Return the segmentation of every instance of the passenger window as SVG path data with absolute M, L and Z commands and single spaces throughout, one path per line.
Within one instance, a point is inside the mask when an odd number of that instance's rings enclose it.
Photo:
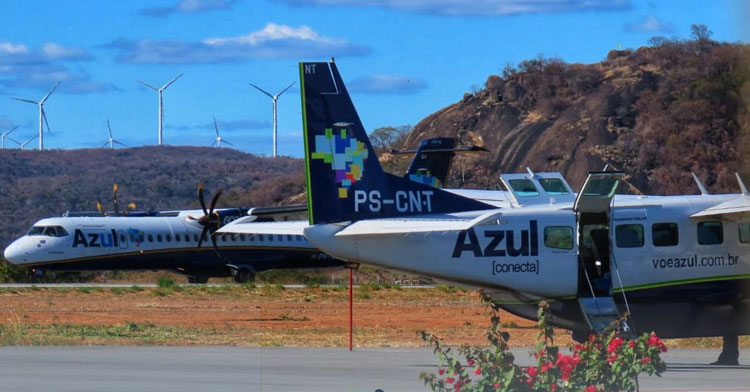
M 227 236 L 228 235 L 224 234 L 220 236 L 220 238 L 222 242 L 226 242 L 227 240 Z
M 265 241 L 264 240 L 264 235 L 262 234 L 258 234 L 258 240 L 261 242 Z
M 293 237 L 292 235 L 287 235 L 287 239 L 288 241 L 292 241 Z
M 653 245 L 658 247 L 667 246 L 674 246 L 678 245 L 679 241 L 678 225 L 675 223 L 656 223 L 652 225 L 652 239 Z
M 619 248 L 631 248 L 642 247 L 644 244 L 644 229 L 642 225 L 638 224 L 627 224 L 623 225 L 617 225 L 615 230 L 616 238 L 616 246 Z
M 179 234 L 175 234 L 175 240 L 176 242 L 180 242 L 181 240 L 181 235 Z
M 707 222 L 698 222 L 698 243 L 702 245 L 715 245 L 723 243 L 723 226 L 721 222 L 715 221 L 711 221 Z
M 547 194 L 552 195 L 565 195 L 569 194 L 569 191 L 562 181 L 558 178 L 543 178 L 538 181 Z
M 240 234 L 240 239 L 243 243 L 246 239 L 246 238 L 245 234 Z
M 271 234 L 269 234 L 268 237 L 269 242 L 275 241 L 274 240 L 274 236 Z
M 169 234 L 166 235 L 166 240 L 167 242 L 171 242 L 171 235 Z
M 566 226 L 550 226 L 544 228 L 544 242 L 546 247 L 561 249 L 573 249 L 573 228 Z
M 745 244 L 750 243 L 750 223 L 741 223 L 738 225 L 739 233 L 739 242 Z
M 163 240 L 162 236 L 161 234 L 157 234 L 157 242 L 162 242 Z
M 149 242 L 153 242 L 154 241 L 153 236 L 152 234 L 148 234 L 148 240 Z
M 283 241 L 283 235 L 277 235 L 278 242 L 279 240 L 280 242 Z
M 535 196 L 539 195 L 539 192 L 536 188 L 531 180 L 527 179 L 514 179 L 509 181 L 510 185 L 513 189 L 514 193 L 519 196 Z
M 198 242 L 199 238 L 199 235 L 198 234 L 194 234 L 193 236 L 193 240 L 194 242 Z
M 126 243 L 126 235 L 124 234 L 120 234 L 120 241 L 124 243 L 125 241 Z

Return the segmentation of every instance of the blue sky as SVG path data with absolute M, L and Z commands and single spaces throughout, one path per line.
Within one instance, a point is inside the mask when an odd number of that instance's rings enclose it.
M 271 155 L 271 101 L 248 84 L 253 83 L 275 94 L 298 78 L 298 61 L 322 61 L 334 56 L 367 130 L 383 126 L 414 125 L 426 116 L 462 98 L 463 93 L 482 87 L 488 75 L 500 73 L 503 67 L 541 54 L 571 62 L 591 63 L 601 61 L 610 49 L 641 47 L 654 35 L 688 39 L 691 24 L 706 24 L 716 40 L 746 43 L 750 37 L 747 24 L 750 8 L 741 0 L 693 1 L 588 0 L 210 0 L 110 1 L 88 0 L 69 1 L 39 0 L 35 1 L 4 1 L 0 6 L 0 131 L 19 126 L 10 136 L 19 142 L 34 136 L 38 128 L 37 107 L 10 97 L 39 100 L 59 81 L 63 81 L 44 106 L 53 132 L 45 135 L 45 148 L 99 148 L 107 139 L 107 118 L 111 122 L 114 138 L 130 146 L 157 144 L 157 93 L 137 83 L 137 79 L 159 87 L 184 71 L 184 75 L 164 92 L 165 121 L 164 142 L 173 145 L 210 145 L 215 139 L 212 116 L 216 117 L 223 138 L 242 151 Z M 300 94 L 296 84 L 279 99 L 279 154 L 302 156 Z

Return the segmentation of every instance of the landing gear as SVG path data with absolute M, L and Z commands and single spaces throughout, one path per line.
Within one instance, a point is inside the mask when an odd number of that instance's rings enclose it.
M 739 360 L 739 344 L 737 335 L 728 335 L 723 337 L 723 344 L 722 351 L 716 361 L 711 363 L 710 365 L 718 365 L 735 366 L 739 365 L 738 358 Z
M 239 267 L 232 270 L 234 281 L 241 284 L 246 283 L 253 282 L 255 278 L 255 271 L 248 267 Z
M 204 284 L 208 282 L 209 277 L 204 275 L 196 275 L 194 276 L 191 275 L 187 276 L 188 283 L 193 284 Z

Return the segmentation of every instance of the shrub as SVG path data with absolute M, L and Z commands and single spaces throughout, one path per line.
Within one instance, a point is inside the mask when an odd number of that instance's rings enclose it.
M 172 288 L 175 286 L 175 282 L 170 278 L 165 276 L 161 277 L 159 277 L 157 281 L 157 287 L 162 288 Z
M 511 335 L 500 330 L 499 307 L 487 296 L 483 294 L 483 300 L 489 309 L 491 325 L 487 333 L 490 348 L 460 347 L 458 358 L 454 356 L 450 347 L 445 347 L 436 336 L 420 331 L 423 339 L 434 347 L 434 351 L 440 362 L 438 375 L 422 373 L 420 377 L 426 385 L 434 391 L 581 391 L 592 392 L 637 390 L 637 376 L 641 373 L 660 375 L 667 367 L 659 356 L 668 349 L 653 332 L 632 339 L 618 332 L 619 321 L 602 334 L 591 334 L 584 344 L 579 343 L 569 348 L 573 355 L 565 355 L 553 343 L 552 337 L 553 329 L 548 325 L 549 306 L 542 301 L 539 310 L 539 342 L 533 355 L 537 362 L 536 366 L 522 367 L 514 363 L 514 356 L 509 350 L 508 341 Z M 465 358 L 465 363 L 459 360 L 460 356 Z

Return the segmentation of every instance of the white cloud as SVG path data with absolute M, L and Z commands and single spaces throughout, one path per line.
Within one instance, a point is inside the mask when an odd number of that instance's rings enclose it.
M 166 7 L 158 7 L 142 9 L 139 13 L 142 15 L 157 17 L 164 17 L 174 13 L 197 13 L 215 10 L 229 9 L 237 1 L 233 0 L 181 0 L 172 6 Z
M 668 33 L 675 32 L 676 28 L 673 24 L 666 22 L 661 21 L 653 15 L 647 15 L 641 22 L 626 24 L 625 26 L 625 30 L 631 32 L 645 32 L 652 33 L 661 32 Z
M 368 48 L 339 39 L 322 36 L 309 27 L 304 25 L 297 27 L 269 23 L 262 29 L 243 36 L 209 38 L 194 42 L 175 40 L 139 40 L 117 39 L 103 46 L 118 51 L 116 58 L 119 62 L 130 63 L 174 64 L 239 62 L 260 58 L 290 58 L 311 57 L 354 56 L 363 55 L 369 52 Z
M 472 15 L 479 16 L 507 15 L 533 13 L 549 13 L 587 11 L 603 11 L 627 9 L 631 7 L 630 0 L 486 0 L 482 1 L 470 0 L 272 0 L 277 2 L 295 6 L 342 6 L 375 7 L 395 9 L 403 11 L 450 16 Z
M 395 75 L 377 74 L 368 76 L 361 77 L 348 83 L 348 90 L 353 93 L 372 94 L 399 94 L 403 95 L 416 93 L 427 87 L 426 82 L 416 79 Z

